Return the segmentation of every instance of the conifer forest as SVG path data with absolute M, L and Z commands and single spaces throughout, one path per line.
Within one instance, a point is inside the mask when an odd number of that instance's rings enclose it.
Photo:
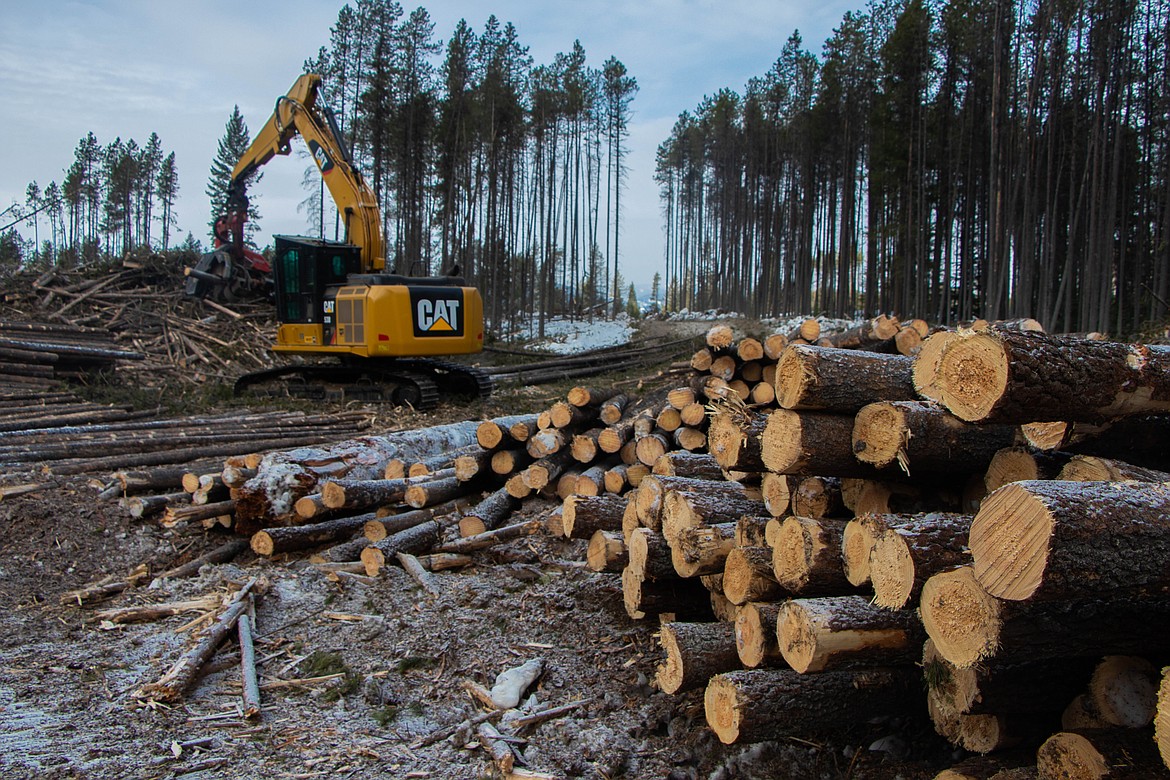
M 804 313 L 849 317 L 883 312 L 941 322 L 1033 316 L 1055 331 L 1133 333 L 1166 319 L 1170 293 L 1170 0 L 872 0 L 842 18 L 819 52 L 797 33 L 777 33 L 775 62 L 738 91 L 729 85 L 681 112 L 655 158 L 665 257 L 635 259 L 662 267 L 667 310 L 720 308 L 758 316 Z M 463 20 L 444 38 L 423 7 L 407 13 L 395 0 L 358 0 L 343 7 L 304 68 L 323 75 L 327 101 L 381 205 L 390 261 L 400 273 L 441 273 L 455 266 L 483 291 L 489 327 L 565 312 L 617 312 L 626 308 L 622 218 L 628 183 L 629 132 L 640 87 L 617 53 L 596 64 L 578 42 L 548 63 L 536 63 L 515 26 L 491 16 L 479 29 Z M 177 166 L 155 133 L 144 145 L 118 139 L 104 147 L 91 132 L 83 137 L 60 186 L 29 184 L 22 232 L 25 258 L 118 254 L 143 245 L 164 249 L 174 244 Z M 306 234 L 344 240 L 337 214 L 306 154 L 303 215 Z M 247 142 L 247 129 L 234 113 L 207 186 L 210 225 L 235 153 Z M 3 237 L 6 256 L 21 248 L 12 230 Z M 204 170 L 202 161 L 183 161 L 188 171 Z

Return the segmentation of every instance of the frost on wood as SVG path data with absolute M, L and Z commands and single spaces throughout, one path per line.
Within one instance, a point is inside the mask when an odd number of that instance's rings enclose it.
M 269 525 L 294 523 L 293 507 L 298 499 L 315 491 L 319 483 L 329 478 L 382 479 L 387 462 L 393 458 L 418 460 L 476 443 L 477 420 L 344 441 L 328 447 L 309 447 L 271 453 L 264 457 L 255 476 L 241 488 L 237 505 L 237 519 L 244 533 Z

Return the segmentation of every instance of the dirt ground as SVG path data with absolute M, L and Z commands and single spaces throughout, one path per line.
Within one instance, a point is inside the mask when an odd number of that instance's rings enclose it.
M 430 598 L 401 570 L 391 566 L 376 583 L 333 582 L 299 555 L 262 559 L 248 552 L 230 564 L 205 567 L 199 576 L 127 591 L 101 607 L 196 598 L 258 575 L 269 585 L 257 606 L 257 653 L 264 690 L 264 716 L 256 723 L 240 717 L 238 655 L 230 641 L 179 705 L 144 707 L 131 695 L 140 685 L 156 680 L 186 646 L 192 614 L 118 628 L 90 620 L 94 610 L 59 604 L 61 593 L 109 574 L 121 574 L 144 562 L 157 571 L 199 555 L 229 537 L 199 530 L 164 530 L 155 522 L 133 520 L 113 502 L 98 502 L 93 481 L 72 477 L 35 494 L 3 499 L 0 509 L 0 765 L 6 778 L 311 778 L 315 777 L 484 778 L 496 776 L 492 761 L 466 731 L 420 748 L 411 743 L 481 711 L 463 685 L 468 680 L 490 687 L 498 673 L 540 657 L 546 668 L 525 708 L 577 704 L 577 709 L 525 731 L 519 747 L 530 769 L 565 778 L 928 778 L 950 762 L 951 754 L 924 721 L 891 718 L 836 733 L 755 745 L 722 746 L 704 724 L 701 690 L 673 698 L 652 687 L 659 654 L 653 621 L 632 621 L 623 609 L 618 575 L 593 573 L 583 566 L 585 543 L 539 535 L 476 554 L 473 566 L 437 574 L 441 596 Z M 419 425 L 511 412 L 515 405 L 504 395 L 482 410 L 443 406 Z M 522 512 L 541 516 L 555 505 L 532 499 Z M 275 681 L 338 675 L 320 682 L 273 686 Z M 34 474 L 7 474 L 5 485 L 44 478 Z

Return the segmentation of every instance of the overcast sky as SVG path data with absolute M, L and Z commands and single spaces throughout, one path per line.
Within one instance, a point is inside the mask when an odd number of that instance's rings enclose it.
M 189 230 L 206 243 L 208 208 L 204 194 L 209 168 L 233 105 L 238 104 L 251 131 L 256 132 L 270 116 L 275 99 L 289 88 L 306 60 L 326 44 L 342 0 L 188 0 L 94 0 L 90 2 L 35 0 L 7 3 L 0 26 L 0 172 L 0 211 L 23 197 L 28 182 L 61 182 L 79 139 L 92 130 L 103 145 L 119 137 L 144 144 L 151 131 L 159 133 L 165 152 L 175 151 L 181 188 L 177 212 L 180 239 Z M 645 285 L 663 266 L 663 232 L 653 172 L 655 153 L 682 111 L 693 109 L 703 97 L 727 86 L 741 93 L 747 81 L 768 71 L 789 35 L 798 28 L 808 49 L 816 53 L 846 11 L 862 6 L 861 0 L 725 0 L 582 0 L 573 3 L 556 0 L 436 0 L 425 5 L 435 24 L 435 36 L 445 40 L 462 17 L 478 32 L 490 14 L 514 25 L 537 64 L 546 64 L 580 39 L 591 67 L 600 67 L 611 54 L 621 60 L 639 84 L 630 131 L 629 177 L 623 202 L 622 273 L 629 280 Z M 266 167 L 263 181 L 254 188 L 262 214 L 260 242 L 273 233 L 305 233 L 306 219 L 297 212 L 304 161 L 276 159 Z

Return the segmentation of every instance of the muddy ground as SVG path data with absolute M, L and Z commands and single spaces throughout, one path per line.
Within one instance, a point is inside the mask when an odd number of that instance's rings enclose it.
M 142 706 L 132 693 L 158 678 L 188 643 L 190 614 L 145 624 L 111 627 L 90 620 L 94 610 L 59 604 L 62 592 L 145 562 L 156 572 L 199 555 L 228 538 L 226 533 L 163 529 L 155 522 L 133 520 L 114 503 L 98 502 L 94 480 L 72 477 L 40 492 L 0 502 L 0 766 L 6 778 L 316 777 L 473 778 L 498 776 L 490 759 L 468 732 L 419 748 L 411 743 L 481 711 L 463 685 L 469 680 L 489 687 L 498 673 L 539 656 L 546 667 L 526 706 L 540 708 L 576 703 L 577 709 L 525 731 L 517 745 L 530 769 L 565 778 L 930 778 L 953 758 L 924 720 L 892 717 L 835 732 L 757 745 L 723 747 L 704 724 L 701 690 L 672 698 L 651 684 L 659 658 L 653 621 L 633 621 L 624 613 L 618 575 L 592 573 L 583 567 L 585 543 L 540 535 L 478 553 L 472 566 L 438 574 L 441 596 L 430 598 L 401 570 L 391 566 L 377 582 L 332 581 L 298 554 L 263 560 L 248 552 L 230 564 L 207 567 L 197 577 L 133 589 L 101 607 L 196 598 L 258 575 L 269 587 L 257 606 L 258 659 L 265 688 L 263 718 L 253 723 L 240 718 L 238 655 L 230 641 L 179 706 Z M 546 404 L 545 390 L 519 389 L 502 393 L 482 408 L 443 407 L 423 418 L 388 414 L 396 425 L 425 425 L 516 411 L 517 404 Z M 537 517 L 555 508 L 553 503 L 532 499 L 522 511 Z M 331 680 L 270 687 L 279 681 L 331 675 Z M 5 475 L 5 485 L 45 477 L 29 473 Z

